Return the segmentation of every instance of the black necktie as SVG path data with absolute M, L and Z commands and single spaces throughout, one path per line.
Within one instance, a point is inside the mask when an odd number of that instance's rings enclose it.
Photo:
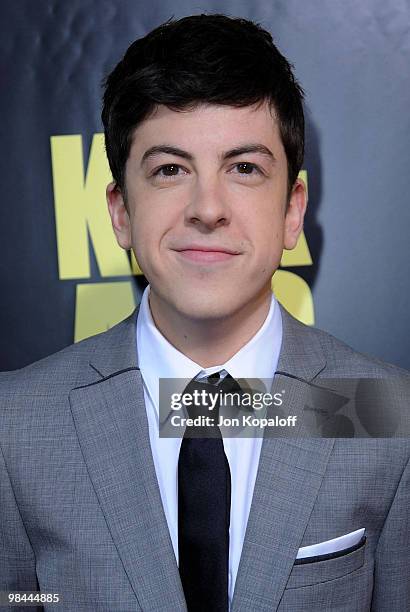
M 228 612 L 228 604 L 229 523 L 230 519 L 231 483 L 229 464 L 224 451 L 223 442 L 219 427 L 215 425 L 193 430 L 187 426 L 181 445 L 178 467 L 178 529 L 179 571 L 189 612 Z M 229 374 L 218 384 L 219 372 L 208 377 L 202 382 L 194 380 L 190 382 L 184 392 L 192 393 L 195 389 L 205 389 L 213 394 L 221 388 L 224 392 L 241 388 Z M 206 407 L 203 415 L 212 415 L 217 423 L 219 408 L 218 404 L 210 413 Z M 189 437 L 202 434 L 209 437 Z

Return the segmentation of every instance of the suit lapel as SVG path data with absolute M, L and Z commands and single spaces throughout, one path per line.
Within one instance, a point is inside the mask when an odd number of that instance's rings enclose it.
M 271 612 L 278 607 L 318 493 L 334 443 L 334 439 L 284 438 L 263 439 L 255 487 L 240 561 L 232 605 L 232 612 L 256 609 L 261 612 Z M 290 414 L 301 415 L 303 410 L 304 386 L 315 378 L 326 366 L 323 351 L 315 332 L 295 320 L 281 307 L 283 330 L 283 339 L 279 361 L 273 384 L 272 394 L 286 387 L 288 405 Z
M 89 364 L 91 368 L 89 383 L 70 391 L 70 404 L 81 447 L 94 488 L 122 562 L 142 610 L 163 609 L 164 601 L 171 610 L 186 611 L 185 600 L 163 508 L 151 452 L 141 376 L 138 366 L 135 342 L 135 327 L 138 307 L 132 315 L 94 340 L 95 349 Z M 278 606 L 323 478 L 334 440 L 298 438 L 288 439 L 264 438 L 232 605 L 232 612 L 245 611 L 256 608 L 262 612 L 270 612 Z M 288 386 L 293 377 L 300 383 L 313 380 L 326 366 L 322 348 L 314 331 L 296 321 L 281 307 L 283 327 L 283 341 L 274 385 L 278 388 L 285 377 Z M 295 413 L 302 408 L 300 385 L 294 385 L 293 400 Z M 102 378 L 95 382 L 95 372 Z
M 130 317 L 96 339 L 94 355 L 90 358 L 90 366 L 103 377 L 96 382 L 73 389 L 70 393 L 70 405 L 84 459 L 99 502 L 128 577 L 142 610 L 163 609 L 164 601 L 171 610 L 186 611 L 185 601 L 162 503 L 151 451 L 141 375 L 137 365 L 135 335 L 136 310 Z

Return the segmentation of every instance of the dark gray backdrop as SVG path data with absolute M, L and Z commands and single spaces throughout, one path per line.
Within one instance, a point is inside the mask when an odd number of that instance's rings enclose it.
M 100 121 L 100 79 L 121 57 L 129 43 L 170 17 L 202 12 L 221 12 L 258 21 L 272 32 L 275 42 L 292 63 L 307 95 L 307 148 L 304 166 L 308 171 L 310 200 L 305 230 L 314 263 L 310 268 L 291 269 L 306 279 L 312 288 L 317 326 L 329 331 L 359 350 L 410 369 L 408 310 L 410 290 L 408 270 L 410 211 L 408 180 L 410 163 L 410 4 L 404 0 L 369 0 L 340 2 L 284 0 L 223 1 L 214 2 L 110 0 L 29 1 L 2 2 L 1 38 L 1 118 L 2 196 L 0 233 L 2 246 L 0 327 L 1 331 L 0 370 L 15 369 L 58 350 L 73 341 L 76 280 L 59 280 L 50 154 L 50 135 L 82 134 L 86 158 L 92 135 L 103 130 Z M 92 260 L 92 282 L 100 281 L 97 267 Z

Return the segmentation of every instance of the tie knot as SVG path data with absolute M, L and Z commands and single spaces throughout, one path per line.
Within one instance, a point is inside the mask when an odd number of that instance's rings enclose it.
M 207 381 L 211 384 L 217 384 L 221 377 L 221 372 L 223 371 L 218 371 L 211 374 L 207 377 Z
M 221 376 L 222 371 L 218 371 L 200 379 L 196 377 L 189 382 L 182 394 L 189 396 L 189 401 L 186 405 L 188 415 L 191 419 L 200 416 L 207 417 L 213 417 L 215 425 L 218 420 L 222 397 L 225 393 L 242 391 L 241 387 L 228 372 L 225 377 Z
M 199 382 L 204 385 L 210 385 L 216 387 L 223 393 L 234 391 L 241 391 L 242 389 L 238 382 L 225 370 L 221 370 L 208 375 L 208 376 L 200 378 L 195 377 L 193 380 Z

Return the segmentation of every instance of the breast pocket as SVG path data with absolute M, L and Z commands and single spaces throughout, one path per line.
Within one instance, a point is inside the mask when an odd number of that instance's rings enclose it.
M 286 589 L 292 589 L 316 584 L 336 579 L 347 575 L 361 568 L 364 564 L 365 559 L 366 537 L 363 537 L 360 543 L 353 550 L 341 551 L 306 559 L 297 560 L 294 565 L 286 585 Z

